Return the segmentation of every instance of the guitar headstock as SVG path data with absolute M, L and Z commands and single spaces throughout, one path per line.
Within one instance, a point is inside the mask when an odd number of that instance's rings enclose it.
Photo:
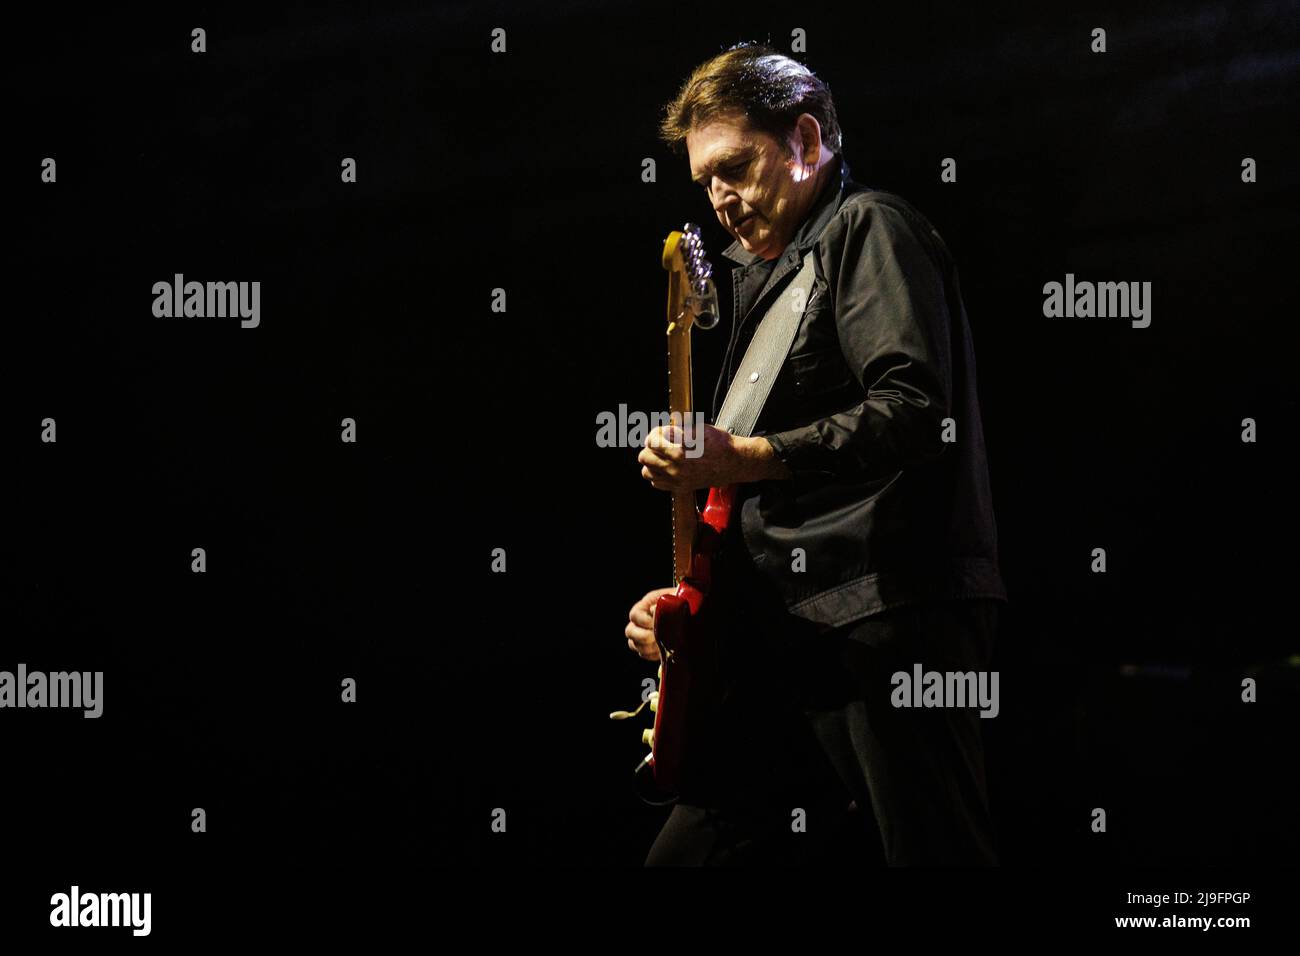
M 684 331 L 695 325 L 708 330 L 718 324 L 719 314 L 716 289 L 712 277 L 712 265 L 705 256 L 699 225 L 686 223 L 681 231 L 671 232 L 665 242 L 663 252 L 663 267 L 669 271 L 675 286 L 673 298 L 681 305 L 677 315 L 669 315 L 669 322 Z

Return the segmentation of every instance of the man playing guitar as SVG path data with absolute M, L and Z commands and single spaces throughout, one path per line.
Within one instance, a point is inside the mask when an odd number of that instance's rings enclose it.
M 891 703 L 892 678 L 919 663 L 928 671 L 977 672 L 988 667 L 999 608 L 1006 598 L 1000 573 L 970 329 L 951 257 L 934 227 L 904 199 L 851 181 L 830 89 L 803 65 L 766 47 L 744 44 L 698 66 L 666 109 L 660 130 L 666 142 L 689 157 L 690 172 L 733 242 L 733 334 L 714 397 L 713 420 L 765 312 L 805 261 L 815 272 L 794 339 L 750 436 L 705 425 L 701 450 L 688 451 L 676 426 L 654 429 L 638 456 L 642 476 L 654 489 L 677 493 L 735 485 L 740 490 L 710 598 L 718 610 L 721 681 L 707 742 L 709 775 L 686 786 L 645 862 L 718 864 L 811 859 L 812 850 L 857 821 L 888 864 L 996 865 L 977 712 L 966 707 L 906 708 Z M 627 646 L 648 661 L 661 659 L 653 617 L 664 588 L 649 591 L 629 612 Z

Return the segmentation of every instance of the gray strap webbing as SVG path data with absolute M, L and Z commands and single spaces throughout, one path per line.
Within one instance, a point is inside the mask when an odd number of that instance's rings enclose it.
M 809 250 L 804 258 L 800 269 L 763 316 L 732 380 L 714 426 L 740 437 L 750 436 L 797 333 L 814 282 L 813 251 Z

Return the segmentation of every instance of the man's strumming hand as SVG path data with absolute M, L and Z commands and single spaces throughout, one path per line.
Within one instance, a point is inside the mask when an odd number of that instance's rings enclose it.
M 644 595 L 629 611 L 629 622 L 625 629 L 628 647 L 644 660 L 659 661 L 658 646 L 654 636 L 653 626 L 656 604 L 660 596 L 675 593 L 676 589 L 671 587 L 653 590 Z

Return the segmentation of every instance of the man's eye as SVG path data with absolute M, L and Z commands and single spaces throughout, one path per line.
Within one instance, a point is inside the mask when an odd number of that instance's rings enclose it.
M 743 173 L 748 163 L 742 163 L 735 166 L 725 168 L 719 171 L 719 175 L 725 180 L 733 180 L 739 178 Z M 707 192 L 711 189 L 711 185 L 712 177 L 708 177 L 698 184 Z

